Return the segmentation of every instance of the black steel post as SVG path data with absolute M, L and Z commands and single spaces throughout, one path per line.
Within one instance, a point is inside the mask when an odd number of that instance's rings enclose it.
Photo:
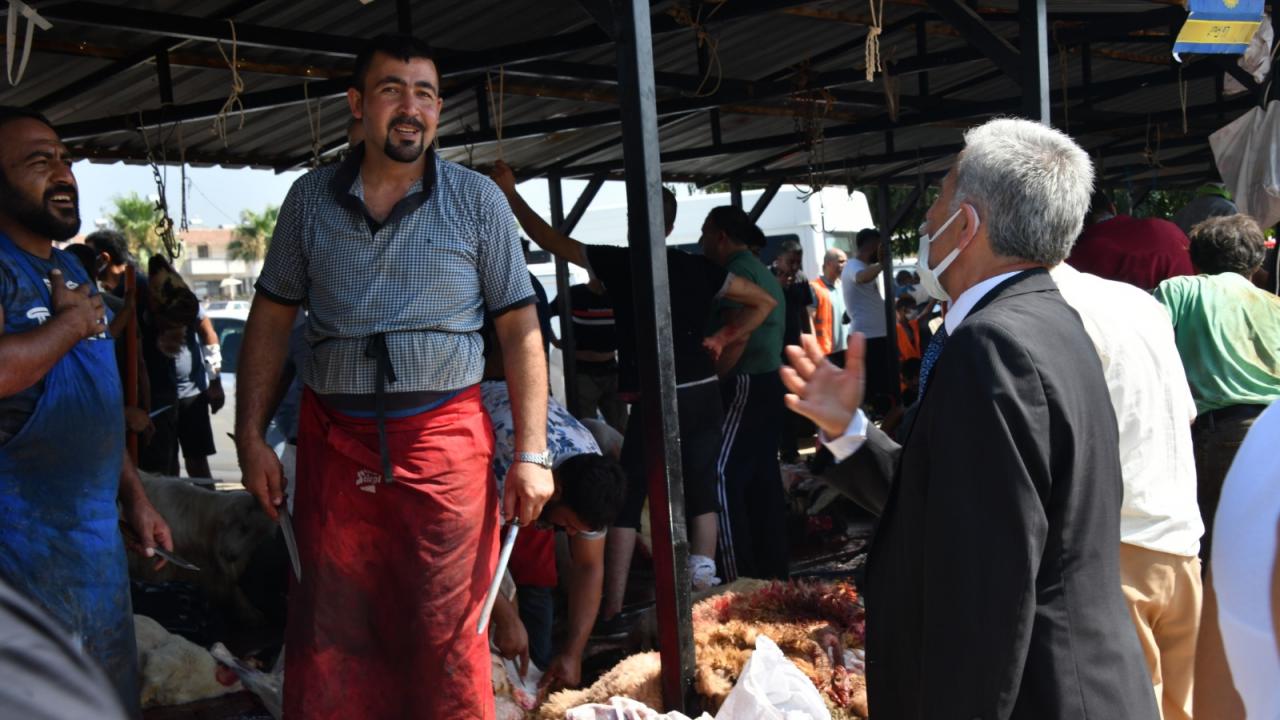
M 556 304 L 560 320 L 560 346 L 562 358 L 565 400 L 567 406 L 571 411 L 577 407 L 576 360 L 575 354 L 576 348 L 570 298 L 570 280 L 568 264 L 563 258 L 555 257 L 555 268 L 557 295 Z M 550 205 L 551 225 L 556 228 L 562 228 L 565 220 L 561 181 L 559 175 L 552 175 L 547 178 Z
M 893 266 L 892 235 L 896 229 L 890 202 L 890 185 L 886 178 L 878 183 L 877 201 L 877 217 L 881 240 L 880 251 L 880 258 L 885 297 L 884 306 L 886 326 L 885 343 L 887 347 L 885 354 L 886 371 L 890 380 L 890 393 L 896 404 L 901 402 L 899 359 L 897 339 L 896 297 L 893 291 Z
M 915 30 L 916 38 L 916 55 L 921 56 L 926 55 L 928 51 L 927 27 L 925 18 L 921 17 L 916 22 Z M 929 93 L 928 72 L 922 72 L 917 75 L 917 94 L 922 97 L 928 97 Z
M 165 106 L 174 104 L 173 86 L 168 51 L 163 51 L 155 53 L 155 62 L 156 66 L 158 87 L 162 105 Z
M 651 515 L 656 603 L 662 669 L 661 678 L 665 710 L 687 710 L 693 700 L 692 687 L 695 659 L 692 637 L 690 588 L 687 566 L 688 557 L 672 339 L 669 280 L 667 270 L 662 202 L 650 10 L 647 0 L 612 0 L 618 32 L 617 53 L 628 210 L 628 236 L 631 253 L 643 422 L 642 436 Z
M 396 0 L 397 26 L 397 32 L 407 35 L 412 34 L 413 28 L 410 0 Z
M 730 185 L 731 205 L 735 208 L 740 210 L 743 209 L 743 184 L 740 178 L 730 178 L 729 185 Z
M 1051 124 L 1050 109 L 1050 87 L 1048 69 L 1048 38 L 1046 0 L 1022 0 L 1017 4 L 1020 28 L 1021 82 L 1023 97 L 1023 116 L 1045 124 Z

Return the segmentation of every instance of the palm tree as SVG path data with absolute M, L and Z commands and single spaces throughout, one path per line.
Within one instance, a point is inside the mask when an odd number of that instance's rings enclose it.
M 242 211 L 240 224 L 234 231 L 234 239 L 228 246 L 228 256 L 234 260 L 242 260 L 248 263 L 252 263 L 264 258 L 279 215 L 279 206 L 268 206 L 262 213 L 256 213 L 247 209 Z
M 134 191 L 126 195 L 113 197 L 114 209 L 107 219 L 110 225 L 124 236 L 132 253 L 145 261 L 146 257 L 161 252 L 161 240 L 154 230 L 159 217 L 154 204 Z

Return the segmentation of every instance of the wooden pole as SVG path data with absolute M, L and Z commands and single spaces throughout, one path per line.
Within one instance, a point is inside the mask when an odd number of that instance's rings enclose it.
M 124 375 L 124 403 L 126 407 L 138 407 L 138 331 L 137 320 L 138 314 L 135 308 L 128 318 L 124 331 L 125 350 L 124 355 L 125 370 Z M 125 281 L 126 297 L 136 297 L 136 268 L 130 263 L 126 268 Z M 138 436 L 132 432 L 126 432 L 127 448 L 134 465 L 137 465 L 139 457 Z

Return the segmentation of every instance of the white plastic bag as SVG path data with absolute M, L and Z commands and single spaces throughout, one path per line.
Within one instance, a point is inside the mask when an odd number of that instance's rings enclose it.
M 714 720 L 830 720 L 830 713 L 813 683 L 788 659 L 771 639 L 762 634 L 757 637 L 755 650 L 743 668 L 737 683 L 730 692 Z
M 1280 223 L 1280 101 L 1271 101 L 1265 109 L 1254 108 L 1224 127 L 1213 133 L 1209 138 L 1217 166 L 1241 213 L 1253 217 L 1264 228 Z
M 1238 65 L 1251 75 L 1257 84 L 1264 82 L 1270 73 L 1274 35 L 1269 12 L 1264 12 L 1263 19 L 1258 29 L 1254 34 L 1245 52 L 1237 61 Z M 1230 96 L 1245 92 L 1246 88 L 1228 72 L 1225 76 L 1224 94 Z
M 677 711 L 662 714 L 635 700 L 621 697 L 612 697 L 608 704 L 595 703 L 578 706 L 569 710 L 565 716 L 565 720 L 692 720 L 687 716 Z M 710 716 L 704 713 L 695 720 L 712 720 Z

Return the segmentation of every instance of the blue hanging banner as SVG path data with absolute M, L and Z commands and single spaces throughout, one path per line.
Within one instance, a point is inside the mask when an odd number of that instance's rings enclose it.
M 1172 51 L 1176 59 L 1182 53 L 1215 54 L 1243 54 L 1262 20 L 1265 0 L 1190 0 L 1190 15 L 1179 33 Z

